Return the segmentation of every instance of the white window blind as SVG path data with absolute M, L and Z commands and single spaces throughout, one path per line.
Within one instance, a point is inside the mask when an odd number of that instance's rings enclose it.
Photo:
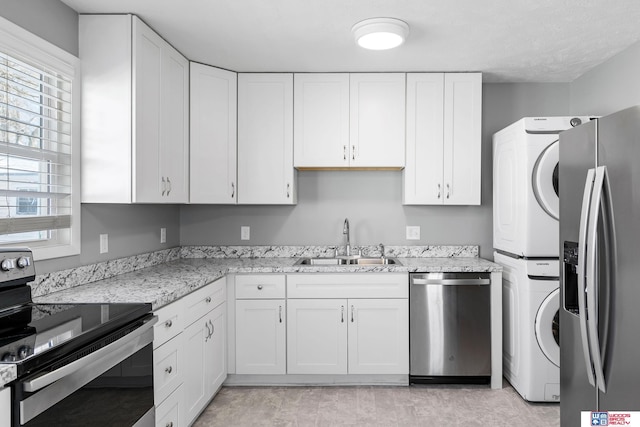
M 61 250 L 36 258 L 47 258 L 71 254 L 63 248 L 78 242 L 79 227 L 72 227 L 79 218 L 79 205 L 75 199 L 79 194 L 74 175 L 80 172 L 74 169 L 74 130 L 78 127 L 73 123 L 74 99 L 74 75 L 51 66 L 50 58 L 43 56 L 43 60 L 39 61 L 38 49 L 19 52 L 20 46 L 16 46 L 0 46 L 0 245 L 17 245 L 35 248 L 55 247 Z

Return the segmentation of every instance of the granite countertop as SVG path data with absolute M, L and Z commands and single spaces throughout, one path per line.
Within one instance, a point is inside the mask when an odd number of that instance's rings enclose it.
M 184 258 L 126 273 L 90 283 L 36 297 L 33 301 L 41 303 L 88 303 L 111 302 L 138 302 L 151 303 L 154 310 L 172 302 L 185 295 L 227 274 L 255 273 L 298 273 L 379 272 L 486 272 L 501 271 L 501 265 L 476 257 L 464 257 L 442 258 L 431 258 L 398 258 L 402 265 L 379 265 L 371 266 L 357 265 L 351 266 L 295 265 L 297 258 L 272 258 L 192 259 Z
M 11 364 L 4 364 L 0 363 L 0 390 L 5 385 L 13 381 L 17 378 L 17 370 L 15 365 Z

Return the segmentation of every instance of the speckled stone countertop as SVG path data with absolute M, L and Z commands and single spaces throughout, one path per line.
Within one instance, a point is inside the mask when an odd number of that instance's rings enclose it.
M 268 257 L 266 258 L 196 258 L 180 259 L 118 275 L 105 279 L 36 297 L 33 300 L 40 303 L 124 302 L 143 302 L 152 304 L 153 310 L 161 307 L 227 274 L 258 273 L 307 273 L 322 272 L 326 273 L 369 272 L 487 272 L 499 271 L 503 268 L 497 264 L 477 257 L 462 257 L 442 258 L 438 257 L 418 258 L 398 258 L 402 265 L 376 265 L 372 266 L 356 265 L 351 266 L 296 265 L 297 258 L 284 258 Z
M 0 388 L 12 381 L 14 381 L 17 377 L 17 370 L 15 365 L 11 364 L 0 364 Z

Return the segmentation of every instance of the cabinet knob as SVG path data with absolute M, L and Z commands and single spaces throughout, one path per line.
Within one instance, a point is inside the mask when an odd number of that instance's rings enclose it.
M 167 320 L 165 323 L 165 327 L 169 328 L 172 327 L 172 320 Z
M 166 423 L 166 427 L 173 427 L 174 425 L 175 424 L 171 421 Z
M 165 372 L 169 374 L 172 373 L 172 366 L 167 366 L 169 367 L 165 368 Z
M 257 289 L 260 290 L 264 289 L 263 288 L 263 285 L 257 285 Z
M 205 298 L 205 302 L 208 303 L 212 302 L 210 301 L 212 300 L 210 296 L 209 296 Z

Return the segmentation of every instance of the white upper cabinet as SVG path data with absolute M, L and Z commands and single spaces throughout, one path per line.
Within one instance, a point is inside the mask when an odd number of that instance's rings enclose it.
M 331 73 L 294 74 L 294 167 L 348 167 L 350 162 L 349 125 L 349 74 Z
M 389 167 L 400 168 L 405 166 L 405 73 L 363 73 L 350 75 L 350 165 L 354 167 Z
M 237 73 L 192 62 L 190 66 L 190 178 L 190 202 L 208 204 L 235 204 L 237 199 L 237 165 Z
M 184 203 L 188 197 L 188 110 L 189 65 L 186 59 L 139 19 L 131 15 L 81 15 L 79 24 L 80 54 L 83 65 L 82 92 L 82 201 L 96 203 Z
M 458 205 L 479 205 L 481 185 L 481 132 L 482 82 L 481 73 L 408 73 L 407 78 L 407 160 L 403 174 L 403 203 L 423 205 L 437 204 Z
M 238 204 L 296 204 L 295 175 L 293 165 L 293 74 L 288 73 L 250 74 L 240 73 L 238 80 Z

